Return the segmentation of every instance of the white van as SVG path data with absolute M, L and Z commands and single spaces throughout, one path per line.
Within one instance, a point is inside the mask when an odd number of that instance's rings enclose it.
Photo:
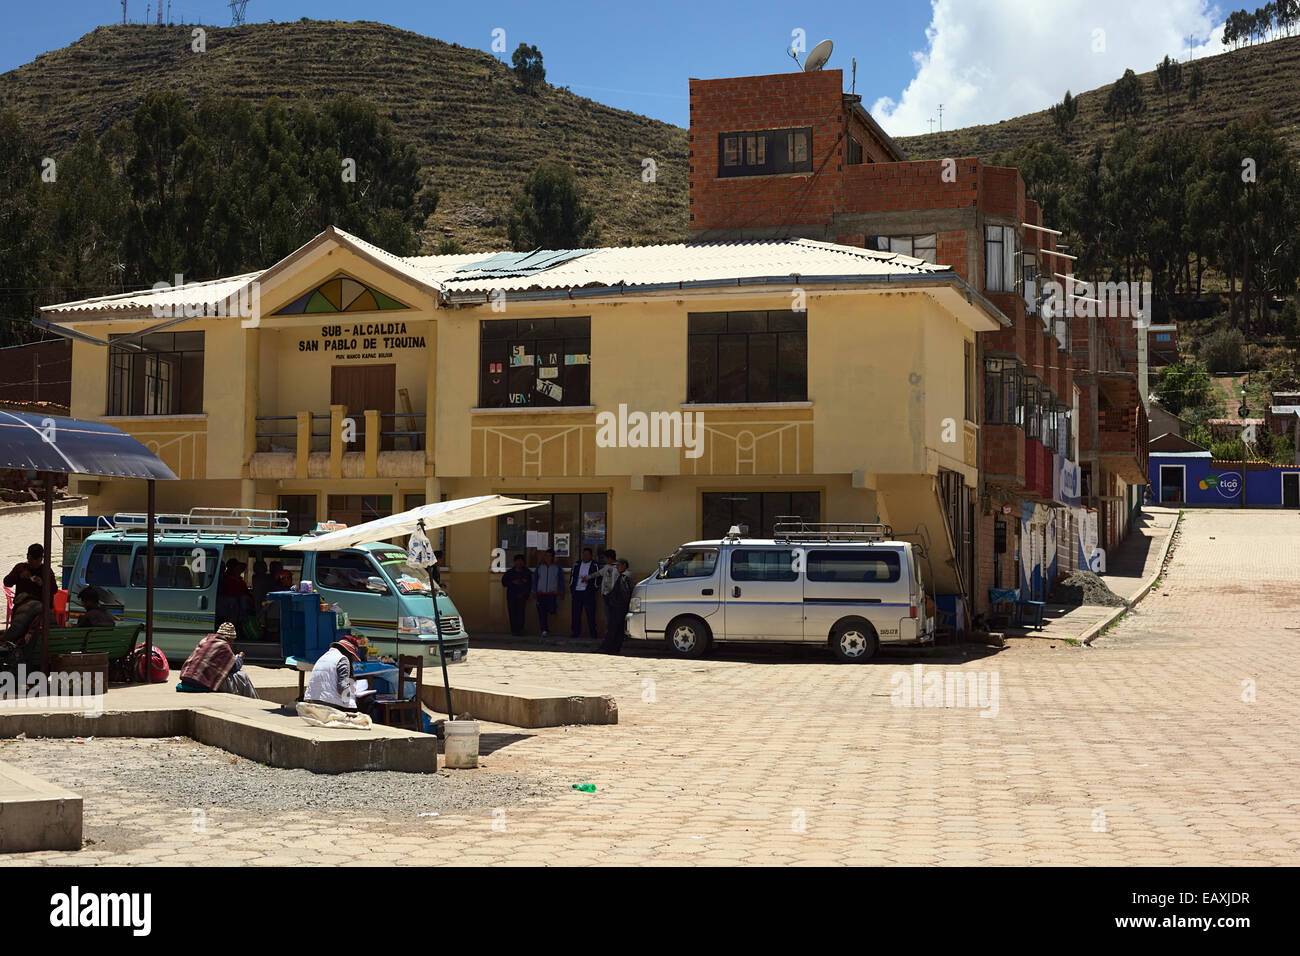
M 926 615 L 926 599 L 914 544 L 893 539 L 893 531 L 884 524 L 777 523 L 772 539 L 743 538 L 746 528 L 734 526 L 723 540 L 697 541 L 680 546 L 654 574 L 637 584 L 627 617 L 627 636 L 644 640 L 664 639 L 672 654 L 689 659 L 703 655 L 712 641 L 827 643 L 841 662 L 862 662 L 872 657 L 879 645 L 922 645 L 934 641 L 934 620 Z

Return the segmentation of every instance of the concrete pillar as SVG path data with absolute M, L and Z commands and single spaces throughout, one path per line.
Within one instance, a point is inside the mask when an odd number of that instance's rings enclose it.
M 298 411 L 297 415 L 296 428 L 296 449 L 295 476 L 299 479 L 306 479 L 308 475 L 308 464 L 311 447 L 311 432 L 312 420 L 310 411 Z
M 379 410 L 365 410 L 365 421 L 364 450 L 365 457 L 364 472 L 365 478 L 374 478 L 378 477 L 377 461 L 380 445 L 381 416 Z
M 256 482 L 248 478 L 243 478 L 240 482 L 240 508 L 252 509 L 256 507 Z
M 345 405 L 330 405 L 330 434 L 329 441 L 330 469 L 329 473 L 331 478 L 342 478 L 342 458 L 345 447 L 343 441 L 343 423 L 346 413 Z
M 432 476 L 436 473 L 437 389 L 438 378 L 437 373 L 438 337 L 439 323 L 431 320 L 428 324 L 428 331 L 426 337 L 427 371 L 425 415 L 425 476 Z M 435 497 L 430 497 L 428 501 L 437 501 Z
M 241 475 L 245 480 L 251 477 L 251 458 L 257 448 L 256 442 L 260 369 L 260 329 L 252 328 L 244 331 L 244 433 Z

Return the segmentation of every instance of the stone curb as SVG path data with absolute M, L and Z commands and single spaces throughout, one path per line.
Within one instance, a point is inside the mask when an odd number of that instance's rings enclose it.
M 43 511 L 45 506 L 43 501 L 13 505 L 0 506 L 0 517 L 40 511 Z M 89 499 L 83 496 L 69 499 L 65 498 L 53 503 L 53 511 L 58 511 L 85 505 Z

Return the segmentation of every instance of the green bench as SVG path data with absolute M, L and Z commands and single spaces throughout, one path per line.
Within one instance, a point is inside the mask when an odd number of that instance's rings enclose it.
M 126 658 L 138 643 L 144 627 L 138 623 L 120 623 L 111 627 L 51 627 L 48 638 L 48 653 L 51 661 L 55 655 L 78 652 L 106 654 L 110 663 Z M 32 640 L 39 640 L 39 635 L 35 635 Z

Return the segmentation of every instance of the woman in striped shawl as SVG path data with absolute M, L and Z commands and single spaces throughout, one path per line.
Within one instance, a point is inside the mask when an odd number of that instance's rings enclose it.
M 186 691 L 231 693 L 257 699 L 257 695 L 250 679 L 242 670 L 243 654 L 234 652 L 231 642 L 236 638 L 236 630 L 233 624 L 226 622 L 220 625 L 217 632 L 204 638 L 186 660 L 181 671 L 181 685 Z

